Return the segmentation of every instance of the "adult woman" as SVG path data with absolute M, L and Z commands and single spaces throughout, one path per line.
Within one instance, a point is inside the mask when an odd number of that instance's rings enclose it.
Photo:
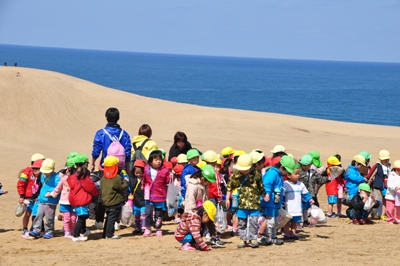
M 169 162 L 173 157 L 177 157 L 180 154 L 186 154 L 192 147 L 190 143 L 188 142 L 186 134 L 183 132 L 177 131 L 174 137 L 174 142 L 170 149 L 169 154 Z
M 144 143 L 142 150 L 143 155 L 148 159 L 149 155 L 152 150 L 154 150 L 159 149 L 157 145 L 154 141 L 150 139 L 152 135 L 152 131 L 151 127 L 147 124 L 143 124 L 139 129 L 138 131 L 138 135 L 133 138 L 132 145 L 132 155 L 134 155 L 135 151 L 135 146 L 138 150 Z

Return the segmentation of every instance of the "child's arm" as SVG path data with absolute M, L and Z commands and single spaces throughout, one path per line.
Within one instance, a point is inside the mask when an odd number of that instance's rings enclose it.
M 20 197 L 19 202 L 21 204 L 22 204 L 25 198 L 25 194 L 26 188 L 28 184 L 28 177 L 24 170 L 20 172 L 19 179 L 17 183 L 17 190 Z M 3 194 L 5 194 L 4 192 Z
M 44 196 L 48 197 L 53 196 L 51 197 L 56 198 L 61 192 L 63 190 L 63 186 L 64 182 L 63 180 L 60 180 L 54 190 L 51 192 L 46 193 L 46 195 Z

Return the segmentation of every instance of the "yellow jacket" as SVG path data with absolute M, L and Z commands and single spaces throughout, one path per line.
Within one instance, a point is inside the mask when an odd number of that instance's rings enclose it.
M 158 147 L 156 143 L 153 140 L 149 139 L 146 143 L 142 150 L 143 155 L 145 156 L 148 161 L 149 153 L 153 150 L 158 149 Z M 132 145 L 132 156 L 134 155 L 135 149 L 134 151 L 134 146 L 138 147 L 139 148 L 143 142 L 144 140 L 148 139 L 148 137 L 143 135 L 138 135 L 133 138 Z

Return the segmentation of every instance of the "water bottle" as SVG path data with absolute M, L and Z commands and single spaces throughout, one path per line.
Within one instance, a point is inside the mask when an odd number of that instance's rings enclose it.
M 340 185 L 338 187 L 338 197 L 339 199 L 343 199 L 344 195 L 343 194 L 343 187 L 344 186 Z
M 132 194 L 131 193 L 128 197 L 128 207 L 132 209 L 133 205 L 133 198 L 134 198 Z
M 394 196 L 395 205 L 396 207 L 400 206 L 400 191 L 396 191 L 398 192 L 395 192 L 395 198 Z
M 144 199 L 146 200 L 150 200 L 150 186 L 148 185 L 146 185 L 144 191 Z
M 234 193 L 233 195 L 232 193 L 232 208 L 238 208 L 238 195 L 239 197 L 238 193 Z

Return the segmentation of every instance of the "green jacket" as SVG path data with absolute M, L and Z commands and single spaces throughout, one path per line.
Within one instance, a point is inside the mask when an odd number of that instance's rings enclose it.
M 117 174 L 117 175 L 110 179 L 103 177 L 100 182 L 100 184 L 102 195 L 102 200 L 105 206 L 112 206 L 117 205 L 124 202 L 124 194 L 128 186 L 126 182 L 122 179 L 120 175 Z
M 256 210 L 260 209 L 260 196 L 265 195 L 265 190 L 262 182 L 261 175 L 259 172 L 252 169 L 250 173 L 248 174 L 246 179 L 243 184 L 239 192 L 238 209 Z M 231 177 L 230 177 L 229 181 L 227 185 L 227 191 L 233 192 L 235 189 L 239 189 L 245 177 L 239 170 L 235 170 Z

